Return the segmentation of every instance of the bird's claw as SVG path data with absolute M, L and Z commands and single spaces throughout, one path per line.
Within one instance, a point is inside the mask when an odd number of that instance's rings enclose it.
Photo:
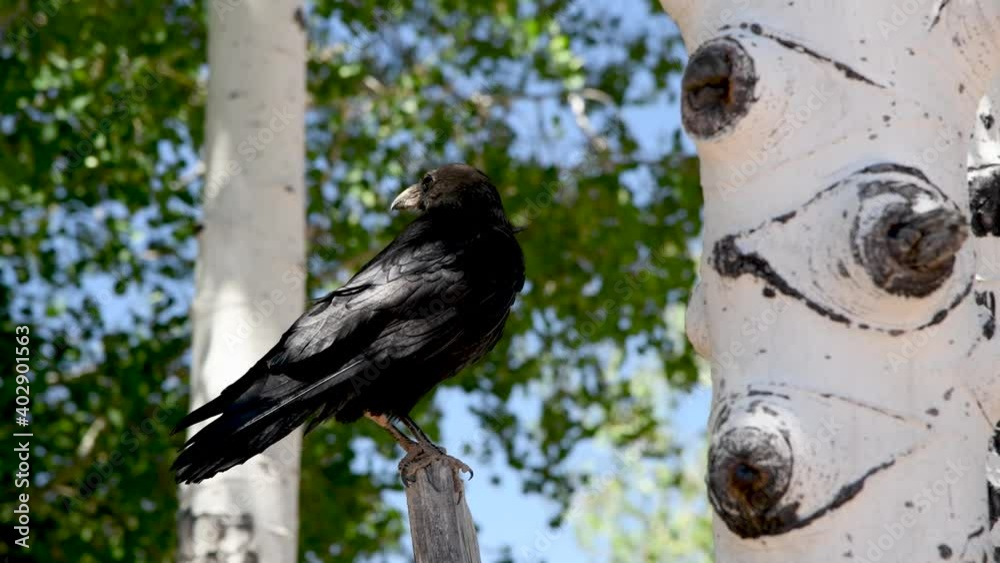
M 447 454 L 443 448 L 437 447 L 419 447 L 411 449 L 400 462 L 398 467 L 404 487 L 408 487 L 416 482 L 418 471 L 427 467 L 437 461 L 443 461 L 449 465 L 453 473 L 453 479 L 456 492 L 461 492 L 462 484 L 461 473 L 468 473 L 470 481 L 474 475 L 474 471 L 467 464 L 456 458 Z

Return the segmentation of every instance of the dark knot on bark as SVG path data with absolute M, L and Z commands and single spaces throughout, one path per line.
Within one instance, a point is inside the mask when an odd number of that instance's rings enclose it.
M 963 213 L 944 202 L 931 202 L 919 199 L 920 188 L 909 185 L 882 185 L 884 189 L 901 195 L 908 201 L 888 204 L 876 220 L 854 241 L 856 253 L 861 257 L 860 262 L 878 287 L 892 294 L 913 297 L 924 297 L 939 289 L 952 274 L 957 255 L 969 235 L 968 225 Z M 865 191 L 870 191 L 874 186 L 869 185 Z
M 748 113 L 753 97 L 755 86 L 758 80 L 752 59 L 738 42 L 730 38 L 720 38 L 705 43 L 691 56 L 682 81 L 682 118 L 685 128 L 693 137 L 708 138 L 721 133 Z
M 975 177 L 970 180 L 970 189 L 971 225 L 973 234 L 978 237 L 993 236 L 1000 237 L 1000 167 L 993 167 L 982 171 L 977 171 Z
M 779 510 L 781 501 L 788 489 L 793 469 L 793 458 L 790 446 L 785 438 L 777 433 L 754 427 L 742 427 L 729 430 L 714 442 L 709 452 L 708 488 L 710 500 L 716 512 L 732 531 L 742 537 L 755 537 L 780 532 L 786 528 L 788 518 L 794 518 L 794 506 L 791 511 Z

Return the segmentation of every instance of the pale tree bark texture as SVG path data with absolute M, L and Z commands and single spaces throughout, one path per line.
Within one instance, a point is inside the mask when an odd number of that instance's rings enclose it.
M 298 0 L 245 0 L 237 2 L 219 1 L 206 3 L 209 20 L 209 71 L 202 229 L 196 271 L 196 294 L 191 313 L 194 327 L 192 362 L 192 408 L 212 399 L 262 357 L 301 312 L 305 299 L 305 256 L 304 131 L 306 39 Z M 297 561 L 299 456 L 302 431 L 298 431 L 243 465 L 197 485 L 180 487 L 179 560 L 187 562 L 288 562 Z
M 990 452 L 994 422 L 1000 419 L 1000 355 L 995 316 L 1000 264 L 1000 155 L 997 128 L 1000 87 L 983 100 L 1000 76 L 1000 2 L 993 0 L 806 0 L 771 2 L 738 0 L 660 0 L 679 26 L 691 57 L 683 81 L 683 120 L 701 159 L 705 209 L 704 254 L 687 321 L 690 340 L 711 363 L 714 389 L 707 482 L 715 517 L 716 559 L 723 563 L 866 561 L 917 562 L 995 560 L 990 528 L 999 506 L 986 485 L 1000 467 Z

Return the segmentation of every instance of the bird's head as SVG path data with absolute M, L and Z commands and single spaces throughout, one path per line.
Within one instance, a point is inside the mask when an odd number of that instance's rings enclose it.
M 425 174 L 420 182 L 409 187 L 399 194 L 391 204 L 391 210 L 404 210 L 420 213 L 440 209 L 449 209 L 472 215 L 482 213 L 499 214 L 503 218 L 503 209 L 498 191 L 484 173 L 473 167 L 465 164 L 448 164 Z

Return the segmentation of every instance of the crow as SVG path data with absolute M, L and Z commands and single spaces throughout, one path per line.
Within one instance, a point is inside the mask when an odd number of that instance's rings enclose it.
M 456 471 L 472 472 L 470 468 L 435 445 L 408 415 L 415 404 L 438 384 L 484 356 L 498 343 L 513 303 L 524 284 L 524 256 L 495 187 L 484 173 L 466 164 L 450 164 L 428 172 L 420 183 L 408 187 L 393 200 L 390 210 L 411 210 L 418 215 L 398 236 L 340 288 L 315 301 L 249 371 L 212 400 L 180 419 L 174 433 L 213 417 L 218 417 L 186 441 L 172 467 L 179 483 L 197 483 L 247 461 L 308 421 L 307 432 L 328 418 L 347 424 L 366 417 L 388 431 L 407 453 L 399 465 L 404 483 L 412 482 L 414 470 L 442 458 Z M 407 436 L 396 424 L 401 423 L 413 436 Z

